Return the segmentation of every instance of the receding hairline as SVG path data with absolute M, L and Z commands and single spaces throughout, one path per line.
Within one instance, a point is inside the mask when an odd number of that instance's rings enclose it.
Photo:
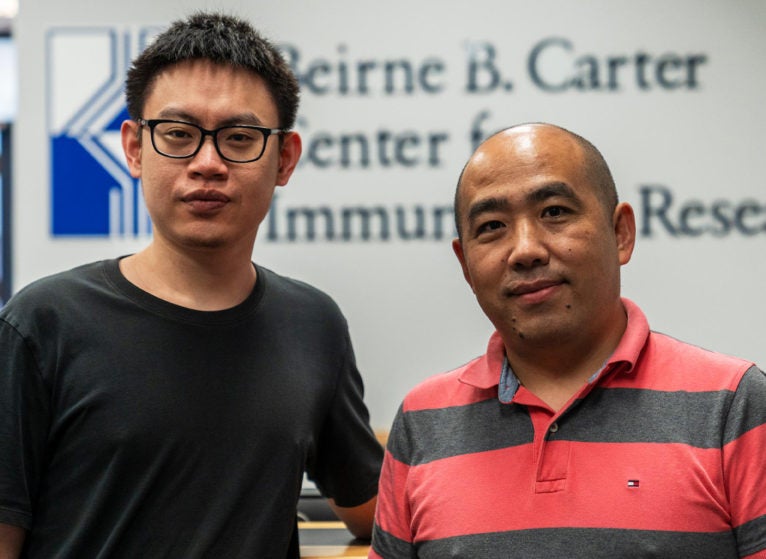
M 609 167 L 600 151 L 587 139 L 561 126 L 542 122 L 532 122 L 513 125 L 500 130 L 487 137 L 476 149 L 463 167 L 459 175 L 454 196 L 454 211 L 455 221 L 458 237 L 462 237 L 460 206 L 459 201 L 462 185 L 466 172 L 477 158 L 486 144 L 500 136 L 522 128 L 546 128 L 563 133 L 579 147 L 583 162 L 583 171 L 589 184 L 594 186 L 596 194 L 610 216 L 619 202 L 615 184 Z

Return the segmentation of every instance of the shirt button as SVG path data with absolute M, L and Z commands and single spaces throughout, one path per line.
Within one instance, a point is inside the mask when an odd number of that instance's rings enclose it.
M 559 428 L 558 424 L 554 422 L 550 427 L 549 430 L 550 433 L 555 433 L 557 432 Z

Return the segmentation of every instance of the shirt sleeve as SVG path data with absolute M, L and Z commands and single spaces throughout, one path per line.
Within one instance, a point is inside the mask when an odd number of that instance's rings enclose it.
M 345 335 L 345 349 L 337 384 L 327 418 L 322 427 L 319 437 L 317 457 L 315 463 L 309 465 L 308 474 L 323 495 L 334 499 L 338 506 L 351 507 L 363 504 L 376 495 L 383 450 L 370 426 L 369 413 L 364 401 L 364 388 L 362 379 L 357 367 L 347 329 Z
M 370 557 L 375 558 L 415 558 L 417 554 L 412 537 L 411 522 L 411 511 L 408 497 L 407 484 L 409 465 L 409 450 L 411 446 L 402 408 L 400 407 L 394 421 L 389 438 L 380 478 L 378 498 Z
M 732 524 L 737 541 L 739 556 L 751 558 L 766 558 L 766 492 L 762 491 L 764 475 L 766 471 L 763 452 L 766 447 L 766 375 L 754 365 L 743 376 L 737 388 L 728 412 L 724 430 L 723 463 L 726 488 L 730 503 Z
M 47 435 L 48 413 L 48 401 L 43 381 L 29 344 L 13 326 L 0 318 L 0 522 L 29 529 L 32 517 L 32 505 L 43 464 Z

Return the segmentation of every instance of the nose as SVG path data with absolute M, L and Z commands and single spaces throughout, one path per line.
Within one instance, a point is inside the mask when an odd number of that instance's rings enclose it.
M 512 268 L 521 270 L 546 265 L 549 260 L 549 252 L 547 248 L 544 232 L 532 222 L 528 220 L 520 220 L 515 226 L 511 242 L 513 242 L 508 255 L 507 264 Z
M 216 176 L 226 174 L 228 170 L 226 163 L 218 152 L 214 143 L 212 136 L 205 136 L 203 140 L 202 144 L 198 152 L 191 159 L 189 165 L 189 171 L 195 174 L 205 176 Z

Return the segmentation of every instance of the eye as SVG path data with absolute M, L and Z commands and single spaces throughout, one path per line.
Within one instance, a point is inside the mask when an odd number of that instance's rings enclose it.
M 196 139 L 199 134 L 198 130 L 182 123 L 166 122 L 158 125 L 155 130 L 155 136 L 168 144 L 181 145 L 188 143 Z
M 256 136 L 254 132 L 245 128 L 229 128 L 222 131 L 223 141 L 229 144 L 250 144 L 256 141 Z
M 562 206 L 551 206 L 544 209 L 542 213 L 542 217 L 546 217 L 555 218 L 561 217 L 570 212 L 568 209 Z
M 184 128 L 175 128 L 171 129 L 167 129 L 164 133 L 164 135 L 170 138 L 175 139 L 183 139 L 191 137 L 189 130 Z
M 498 220 L 489 220 L 489 221 L 482 223 L 477 227 L 476 232 L 477 236 L 482 234 L 491 232 L 495 231 L 504 227 L 504 223 Z

